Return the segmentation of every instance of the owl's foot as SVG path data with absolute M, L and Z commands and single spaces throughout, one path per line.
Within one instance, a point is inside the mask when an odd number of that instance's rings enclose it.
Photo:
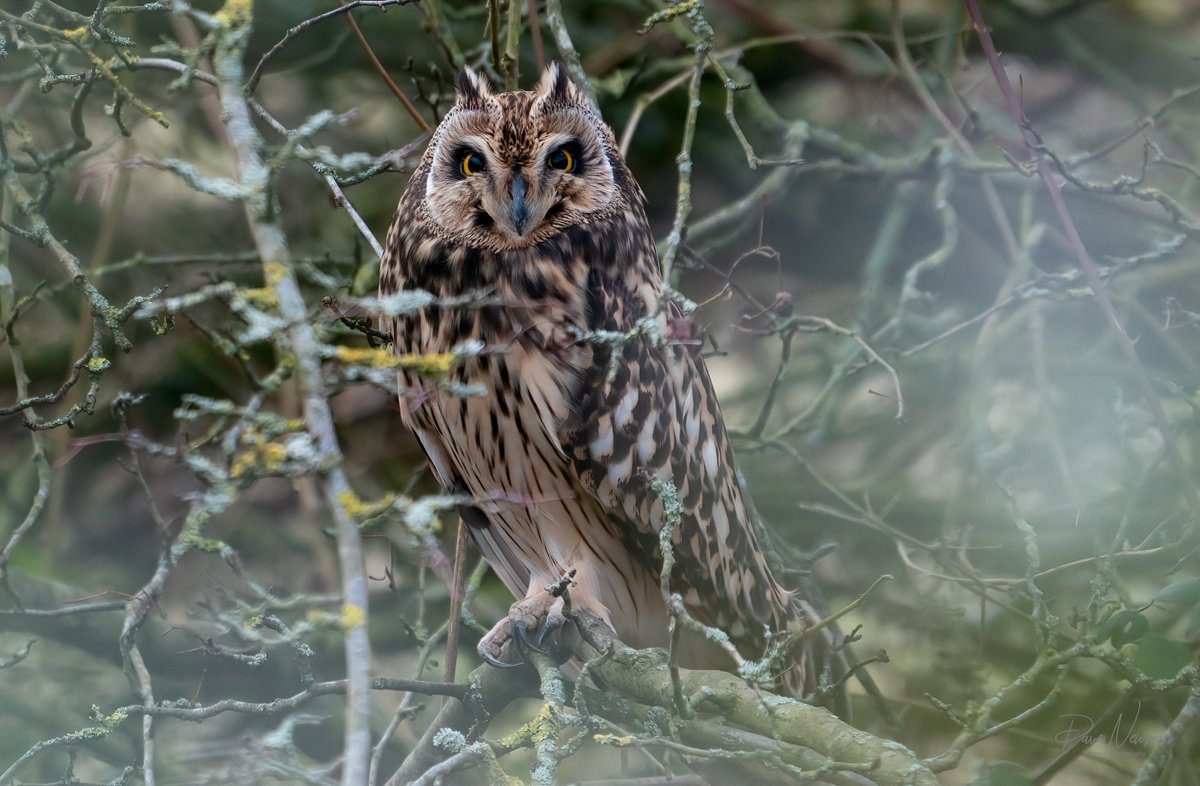
M 544 646 L 548 636 L 561 628 L 567 622 L 564 612 L 564 599 L 543 592 L 515 602 L 510 608 L 508 616 L 500 620 L 479 642 L 477 651 L 482 660 L 495 667 L 502 668 L 519 665 L 501 661 L 502 650 L 510 641 L 514 641 L 522 651 L 532 651 L 559 661 L 566 659 L 570 654 L 553 652 Z

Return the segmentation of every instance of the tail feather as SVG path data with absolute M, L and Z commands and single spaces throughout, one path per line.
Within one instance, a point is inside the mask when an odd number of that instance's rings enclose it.
M 842 634 L 834 622 L 812 630 L 824 617 L 806 594 L 796 593 L 789 598 L 787 631 L 790 643 L 782 654 L 780 678 L 788 694 L 827 708 L 845 720 L 849 720 L 850 708 L 846 688 L 846 682 L 853 668 Z

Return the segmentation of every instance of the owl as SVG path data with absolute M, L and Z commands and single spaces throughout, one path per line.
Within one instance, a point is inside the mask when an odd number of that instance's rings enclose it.
M 677 305 L 664 296 L 660 265 L 640 190 L 616 146 L 613 135 L 563 69 L 551 64 L 534 91 L 494 93 L 476 73 L 464 69 L 457 79 L 457 100 L 441 122 L 404 192 L 387 235 L 380 276 L 381 295 L 419 288 L 441 299 L 487 292 L 486 304 L 431 307 L 393 320 L 394 351 L 403 355 L 443 354 L 470 341 L 485 347 L 456 367 L 453 380 L 483 391 L 477 396 L 401 371 L 401 416 L 416 435 L 440 484 L 470 502 L 460 511 L 476 544 L 517 602 L 477 645 L 480 657 L 496 666 L 509 640 L 537 650 L 547 632 L 564 623 L 563 600 L 546 589 L 569 576 L 571 604 L 603 619 L 621 640 L 634 647 L 667 646 L 669 615 L 660 580 L 664 558 L 659 535 L 669 520 L 673 568 L 667 584 L 695 620 L 724 631 L 745 659 L 762 659 L 772 638 L 804 630 L 819 620 L 804 594 L 784 589 L 768 569 L 699 344 Z M 830 627 L 785 647 L 779 685 L 791 693 L 811 692 L 825 664 L 836 661 Z M 677 646 L 681 666 L 729 666 L 731 657 L 700 635 Z

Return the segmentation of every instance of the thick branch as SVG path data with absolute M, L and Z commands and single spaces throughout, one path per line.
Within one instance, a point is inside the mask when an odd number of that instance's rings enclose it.
M 763 694 L 733 674 L 720 671 L 678 669 L 680 682 L 695 711 L 721 715 L 729 723 L 780 741 L 809 748 L 835 762 L 858 764 L 878 763 L 870 772 L 871 779 L 883 786 L 936 786 L 937 779 L 912 753 L 896 742 L 874 737 L 842 721 L 827 710 L 789 698 Z M 670 669 L 664 657 L 656 657 L 656 651 L 641 651 L 630 649 L 615 639 L 601 620 L 577 613 L 577 622 L 584 627 L 584 637 L 606 648 L 610 656 L 593 660 L 589 667 L 609 688 L 644 704 L 665 707 L 673 707 L 673 691 Z
M 696 716 L 687 720 L 674 719 L 670 727 L 679 739 L 624 737 L 615 744 L 715 748 L 701 770 L 712 764 L 725 780 L 735 777 L 744 780 L 764 762 L 777 764 L 770 772 L 776 777 L 791 775 L 785 782 L 809 782 L 804 779 L 818 772 L 825 781 L 848 784 L 875 783 L 884 786 L 935 786 L 937 782 L 930 770 L 902 745 L 853 728 L 826 710 L 789 698 L 762 693 L 735 675 L 720 671 L 676 669 L 680 686 Z M 576 687 L 575 709 L 584 715 L 624 724 L 652 709 L 660 720 L 675 714 L 672 670 L 663 650 L 634 650 L 619 642 L 603 622 L 583 611 L 575 611 L 576 626 L 569 626 L 546 642 L 572 652 L 604 688 L 600 692 L 589 686 Z M 533 668 L 499 670 L 483 665 L 467 678 L 471 689 L 464 702 L 451 702 L 441 712 L 387 786 L 407 784 L 436 768 L 451 755 L 434 741 L 448 728 L 477 738 L 485 731 L 488 718 L 514 699 L 537 695 L 538 678 Z M 471 749 L 456 764 L 464 767 L 481 760 Z M 507 752 L 503 743 L 488 743 L 496 753 Z M 535 655 L 530 659 L 545 668 L 545 658 Z M 789 764 L 792 769 L 778 767 L 781 762 Z M 505 656 L 515 661 L 516 652 Z

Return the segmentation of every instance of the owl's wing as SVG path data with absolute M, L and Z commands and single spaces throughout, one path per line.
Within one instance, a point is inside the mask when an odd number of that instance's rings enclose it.
M 765 632 L 803 625 L 790 594 L 781 589 L 769 573 L 742 491 L 721 412 L 696 339 L 677 309 L 668 308 L 661 323 L 665 327 L 662 342 L 648 335 L 633 336 L 620 345 L 592 340 L 593 363 L 578 404 L 578 419 L 559 436 L 573 463 L 581 488 L 594 496 L 623 531 L 627 544 L 657 577 L 663 561 L 658 539 L 670 502 L 658 481 L 670 481 L 676 489 L 680 518 L 672 537 L 674 562 L 670 586 L 682 596 L 686 609 L 699 621 L 726 631 L 746 656 L 761 656 Z M 590 327 L 596 331 L 628 332 L 648 309 L 633 280 L 593 274 L 589 283 Z
M 462 520 L 469 528 L 479 548 L 502 582 L 518 598 L 528 585 L 530 577 L 528 565 L 515 554 L 509 541 L 499 537 L 482 510 L 478 506 L 463 504 L 456 507 Z M 402 418 L 415 435 L 438 482 L 451 493 L 465 497 L 470 495 L 466 484 L 454 469 L 444 444 L 436 432 L 423 426 L 414 419 L 409 412 Z

